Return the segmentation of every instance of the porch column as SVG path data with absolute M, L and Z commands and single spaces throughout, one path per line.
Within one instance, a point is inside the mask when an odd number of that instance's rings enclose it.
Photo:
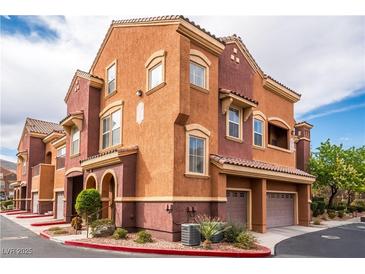
M 211 177 L 211 194 L 212 198 L 217 198 L 221 199 L 226 197 L 227 179 L 227 175 L 225 174 L 219 173 L 219 169 L 213 165 L 211 165 L 210 173 Z M 221 218 L 219 219 L 225 220 L 226 218 L 226 201 L 217 201 L 215 202 L 211 202 L 211 216 L 215 216 Z
M 257 179 L 251 184 L 252 186 L 252 230 L 258 232 L 262 233 L 266 232 L 266 179 Z
M 306 226 L 308 226 L 311 219 L 310 212 L 310 204 L 309 199 L 310 201 L 310 196 L 311 186 L 308 184 L 302 184 L 297 186 L 298 194 L 298 217 L 299 225 Z

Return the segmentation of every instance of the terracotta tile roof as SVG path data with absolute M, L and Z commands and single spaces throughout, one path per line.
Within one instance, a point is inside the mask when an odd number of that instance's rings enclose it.
M 259 169 L 277 172 L 280 172 L 289 174 L 302 176 L 306 177 L 315 178 L 314 176 L 303 171 L 295 168 L 276 165 L 274 164 L 264 162 L 252 160 L 247 160 L 238 158 L 221 156 L 222 155 L 211 154 L 210 156 L 211 160 L 221 164 L 229 164 L 239 166 Z
M 207 30 L 188 18 L 182 15 L 167 15 L 165 16 L 149 17 L 119 20 L 114 20 L 112 21 L 112 25 L 128 24 L 142 23 L 151 22 L 168 21 L 172 21 L 183 20 L 189 23 L 197 28 L 210 36 L 219 42 L 222 43 L 221 39 L 216 36 Z
M 81 110 L 79 111 L 78 111 L 70 113 L 67 114 L 66 117 L 64 117 L 59 123 L 59 124 L 63 124 L 61 123 L 70 117 L 70 116 L 74 115 L 83 114 L 83 111 Z
M 231 93 L 242 98 L 251 102 L 258 105 L 258 101 L 255 100 L 248 97 L 247 96 L 243 95 L 237 91 L 233 90 L 226 89 L 222 88 L 219 88 L 219 91 L 222 93 L 227 93 L 227 94 Z
M 27 117 L 29 118 L 26 118 L 26 124 L 25 126 L 28 131 L 34 133 L 46 134 L 47 135 L 52 132 L 54 131 L 62 133 L 64 132 L 62 127 L 58 124 L 57 123 L 40 120 L 31 118 Z
M 94 159 L 105 155 L 111 154 L 116 152 L 120 153 L 127 152 L 135 150 L 138 150 L 138 146 L 136 145 L 132 145 L 134 146 L 125 147 L 117 149 L 113 149 L 105 152 L 94 155 L 82 160 L 80 160 L 80 163 L 82 163 L 88 160 Z
M 282 83 L 277 80 L 276 80 L 270 76 L 266 74 L 265 73 L 264 78 L 272 79 L 271 80 L 273 81 L 289 90 L 299 96 L 300 96 L 302 95 L 298 93 L 292 89 Z

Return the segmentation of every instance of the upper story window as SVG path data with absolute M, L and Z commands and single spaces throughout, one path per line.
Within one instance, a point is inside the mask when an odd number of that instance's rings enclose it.
M 147 95 L 155 91 L 160 88 L 162 88 L 165 84 L 165 59 L 166 53 L 163 49 L 158 51 L 154 52 L 147 60 L 145 64 L 146 72 L 147 83 L 146 84 L 146 93 Z
M 207 176 L 208 172 L 209 156 L 208 145 L 210 133 L 207 129 L 197 124 L 186 125 L 187 134 L 186 137 L 186 174 L 189 175 Z
M 194 85 L 202 88 L 206 88 L 206 68 L 196 63 L 192 62 L 190 62 L 190 83 Z
M 64 146 L 60 148 L 57 150 L 57 157 L 65 157 L 66 153 L 66 147 Z
M 268 141 L 270 145 L 278 147 L 285 149 L 288 149 L 289 147 L 288 134 L 288 129 L 285 129 L 269 122 L 268 127 L 268 131 L 269 139 Z
M 107 94 L 110 94 L 116 91 L 116 62 L 114 61 L 107 69 Z
M 121 113 L 120 108 L 119 110 L 112 112 L 102 119 L 102 149 L 117 145 L 121 143 Z
M 64 146 L 62 147 L 57 150 L 56 165 L 56 169 L 59 169 L 64 168 L 65 164 L 66 147 Z
M 211 63 L 209 59 L 201 52 L 197 50 L 191 48 L 190 53 L 190 63 L 189 67 L 190 71 L 190 82 L 193 87 L 197 87 L 197 89 L 206 92 L 208 92 L 209 88 L 209 69 L 211 65 Z
M 23 159 L 22 164 L 22 175 L 26 175 L 26 170 L 27 164 L 25 159 Z
M 257 146 L 264 147 L 264 123 L 262 120 L 255 118 L 254 119 L 254 145 Z
M 232 138 L 241 140 L 242 138 L 242 133 L 241 135 L 242 129 L 242 110 L 238 108 L 234 107 L 229 107 L 229 109 L 227 113 L 227 122 L 226 120 L 227 126 L 227 136 Z
M 80 153 L 80 130 L 75 126 L 73 126 L 71 130 L 71 156 L 76 155 Z

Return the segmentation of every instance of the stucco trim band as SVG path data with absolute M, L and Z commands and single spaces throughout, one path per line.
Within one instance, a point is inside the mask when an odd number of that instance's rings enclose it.
M 227 197 L 207 197 L 187 196 L 152 196 L 148 197 L 117 197 L 115 198 L 115 202 L 227 202 Z

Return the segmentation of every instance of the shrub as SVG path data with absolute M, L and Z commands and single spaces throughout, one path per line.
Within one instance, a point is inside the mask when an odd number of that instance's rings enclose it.
M 69 234 L 67 233 L 69 232 L 63 229 L 59 229 L 61 230 L 57 230 L 52 233 L 55 235 Z
M 13 200 L 7 200 L 5 201 L 1 201 L 1 209 L 3 210 L 12 209 L 8 207 L 13 205 Z
M 318 197 L 317 200 L 313 200 L 311 204 L 311 209 L 313 213 L 313 216 L 316 217 L 320 215 L 324 214 L 326 205 L 325 204 L 324 200 L 318 200 Z
M 81 230 L 82 228 L 82 222 L 83 222 L 81 217 L 79 216 L 75 216 L 77 217 L 72 218 L 71 223 L 71 227 L 75 229 L 76 230 Z
M 343 218 L 345 214 L 345 211 L 343 210 L 339 210 L 338 212 L 338 216 L 339 218 Z
M 126 229 L 120 228 L 118 228 L 114 231 L 113 238 L 117 240 L 119 239 L 123 239 L 127 238 L 128 231 Z
M 358 212 L 362 212 L 365 211 L 365 200 L 357 199 L 355 200 L 350 204 L 355 207 Z
M 95 220 L 97 216 L 98 211 L 100 210 L 102 205 L 101 200 L 101 198 L 99 192 L 95 189 L 86 189 L 82 191 L 81 191 L 77 197 L 76 202 L 75 208 L 78 214 L 83 217 L 86 221 L 87 224 Z
M 212 238 L 222 233 L 224 233 L 224 231 L 228 229 L 227 225 L 226 227 L 222 226 L 222 223 L 218 217 L 213 218 L 206 215 L 198 215 L 195 219 L 196 222 L 200 225 L 199 228 L 198 228 L 201 234 L 204 238 L 203 247 L 206 248 L 211 248 Z
M 321 219 L 317 219 L 319 218 L 315 219 L 314 218 L 313 224 L 316 225 L 321 225 Z
M 136 242 L 142 244 L 146 243 L 153 242 L 152 237 L 152 235 L 146 231 L 142 230 L 137 233 L 137 237 L 135 241 Z
M 245 231 L 245 227 L 243 225 L 239 225 L 235 224 L 231 223 L 233 224 L 228 224 L 228 228 L 224 231 L 224 239 L 226 242 L 233 243 L 237 240 L 236 239 L 240 233 Z
M 327 212 L 328 216 L 330 219 L 334 219 L 336 216 L 336 211 L 332 209 L 328 209 Z
M 93 237 L 105 237 L 113 235 L 113 234 L 115 230 L 115 226 L 112 220 L 108 219 L 100 219 L 92 222 L 90 226 L 91 228 L 91 233 Z
M 244 231 L 239 234 L 236 239 L 236 243 L 233 245 L 235 246 L 242 249 L 251 249 L 255 248 L 256 244 L 256 238 L 250 232 L 246 231 Z
M 346 208 L 347 207 L 345 203 L 339 202 L 341 203 L 338 203 L 335 207 L 336 210 L 339 211 L 344 211 Z
M 51 227 L 53 228 L 49 228 L 48 231 L 55 231 L 60 230 L 63 228 L 57 227 Z

